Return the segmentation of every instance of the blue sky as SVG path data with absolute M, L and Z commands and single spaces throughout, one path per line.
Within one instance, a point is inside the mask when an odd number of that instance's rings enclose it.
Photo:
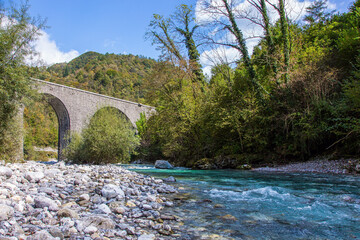
M 57 62 L 69 61 L 73 58 L 87 51 L 94 51 L 102 53 L 119 53 L 139 55 L 143 55 L 148 57 L 157 58 L 159 54 L 152 45 L 150 41 L 146 41 L 144 37 L 147 27 L 153 14 L 156 13 L 167 16 L 174 12 L 175 8 L 180 4 L 196 5 L 197 0 L 29 0 L 31 15 L 46 18 L 49 28 L 45 29 L 43 36 L 37 44 L 37 49 L 42 55 L 43 60 L 49 64 Z M 346 11 L 352 1 L 348 0 L 330 0 L 331 7 L 341 12 Z
M 54 41 L 59 50 L 65 53 L 74 50 L 81 54 L 87 51 L 94 51 L 102 53 L 128 53 L 156 58 L 159 54 L 152 45 L 150 41 L 145 41 L 144 35 L 153 14 L 156 13 L 163 15 L 167 15 L 175 10 L 176 6 L 182 3 L 187 4 L 196 4 L 196 0 L 109 0 L 30 0 L 30 14 L 33 16 L 40 16 L 47 19 L 47 25 L 50 27 L 44 31 L 49 35 L 49 41 Z

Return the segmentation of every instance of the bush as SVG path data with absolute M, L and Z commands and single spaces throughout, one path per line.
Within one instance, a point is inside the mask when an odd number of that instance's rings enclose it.
M 81 134 L 73 134 L 69 145 L 64 152 L 67 160 L 75 163 L 105 164 L 110 163 L 125 163 L 129 161 L 132 153 L 133 153 L 135 148 L 139 143 L 138 137 L 135 134 L 135 130 L 131 124 L 117 109 L 109 108 L 103 108 L 94 115 L 86 129 L 85 128 Z
M 23 148 L 21 148 L 23 132 L 23 127 L 22 129 L 21 122 L 18 118 L 22 116 L 18 115 L 14 117 L 8 123 L 6 129 L 2 131 L 0 149 L 0 160 L 4 160 L 8 162 L 18 162 L 23 160 L 22 157 L 22 152 L 18 152 Z

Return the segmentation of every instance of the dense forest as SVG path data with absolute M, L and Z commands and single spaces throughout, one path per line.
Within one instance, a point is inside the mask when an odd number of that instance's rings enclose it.
M 44 68 L 25 68 L 23 76 L 30 76 L 112 96 L 156 106 L 158 112 L 146 120 L 143 116 L 137 124 L 141 144 L 135 157 L 151 161 L 160 158 L 166 158 L 179 165 L 200 168 L 239 168 L 245 164 L 256 165 L 304 161 L 314 156 L 325 155 L 333 158 L 348 157 L 359 157 L 360 149 L 360 0 L 355 1 L 344 14 L 328 11 L 326 0 L 317 0 L 307 7 L 305 17 L 295 22 L 290 16 L 288 6 L 281 0 L 271 3 L 265 0 L 246 0 L 252 7 L 252 14 L 238 7 L 241 1 L 212 1 L 202 0 L 197 3 L 197 14 L 201 13 L 205 20 L 195 21 L 195 8 L 181 4 L 171 16 L 154 15 L 145 36 L 161 53 L 158 61 L 139 56 L 88 52 L 71 61 Z M 25 142 L 34 145 L 56 145 L 56 123 L 42 125 L 50 131 L 38 131 L 41 114 L 25 110 L 28 135 Z M 201 54 L 220 49 L 237 51 L 238 57 L 233 61 L 227 61 L 218 54 L 212 55 L 213 65 L 210 76 L 204 75 L 200 60 Z M 249 21 L 261 27 L 262 32 L 260 40 L 251 53 L 240 21 Z M 46 107 L 36 106 L 46 119 L 54 119 L 55 115 Z M 6 112 L 0 117 L 10 119 Z M 31 96 L 30 91 L 26 90 L 26 96 Z M 37 134 L 46 132 L 46 137 Z
M 248 164 L 255 165 L 304 160 L 320 155 L 327 155 L 334 158 L 353 156 L 359 156 L 360 112 L 360 1 L 354 3 L 347 13 L 339 14 L 327 11 L 326 1 L 320 0 L 314 2 L 306 10 L 306 14 L 302 22 L 293 22 L 287 15 L 283 0 L 273 4 L 263 0 L 248 0 L 257 13 L 258 18 L 251 18 L 236 7 L 236 1 L 201 1 L 200 8 L 210 21 L 201 24 L 195 21 L 193 9 L 182 4 L 171 17 L 155 15 L 149 27 L 148 37 L 163 52 L 162 59 L 168 63 L 158 64 L 152 78 L 152 90 L 148 92 L 149 102 L 157 107 L 158 113 L 146 122 L 146 130 L 142 132 L 142 156 L 166 157 L 181 165 L 203 168 L 236 168 Z M 224 46 L 237 50 L 241 57 L 237 59 L 235 68 L 222 61 L 212 69 L 212 75 L 208 82 L 199 73 L 199 58 L 198 47 L 201 43 L 210 46 Z M 237 21 L 242 19 L 252 20 L 262 27 L 263 33 L 261 40 L 250 55 L 243 32 Z M 272 23 L 269 19 L 270 8 L 278 14 L 278 20 Z M 177 65 L 177 71 L 172 70 L 169 65 Z
M 82 89 L 132 101 L 145 103 L 144 94 L 144 89 L 143 84 L 156 62 L 157 61 L 142 56 L 109 54 L 102 54 L 94 52 L 87 52 L 67 63 L 62 63 L 53 65 L 35 75 L 40 79 L 58 83 Z

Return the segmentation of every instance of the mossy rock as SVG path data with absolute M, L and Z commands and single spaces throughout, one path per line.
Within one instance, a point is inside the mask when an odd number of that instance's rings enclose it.
M 251 170 L 252 168 L 253 167 L 249 164 L 244 164 L 237 166 L 237 169 L 242 170 Z
M 209 170 L 213 169 L 217 169 L 217 167 L 215 163 L 214 164 L 214 159 L 208 158 L 203 158 L 201 159 L 196 161 L 192 167 L 194 169 Z

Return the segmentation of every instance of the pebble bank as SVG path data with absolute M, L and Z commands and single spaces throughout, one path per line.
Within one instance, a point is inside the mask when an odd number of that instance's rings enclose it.
M 173 186 L 165 184 L 162 180 L 132 172 L 115 165 L 104 165 L 100 166 L 88 165 L 66 165 L 62 162 L 51 164 L 29 161 L 25 163 L 0 164 L 0 239 L 4 240 L 23 239 L 29 240 L 76 239 L 137 239 L 141 240 L 162 239 L 175 239 L 179 230 L 179 217 L 162 213 L 162 209 L 172 207 L 174 203 L 166 199 L 166 194 L 178 192 Z

